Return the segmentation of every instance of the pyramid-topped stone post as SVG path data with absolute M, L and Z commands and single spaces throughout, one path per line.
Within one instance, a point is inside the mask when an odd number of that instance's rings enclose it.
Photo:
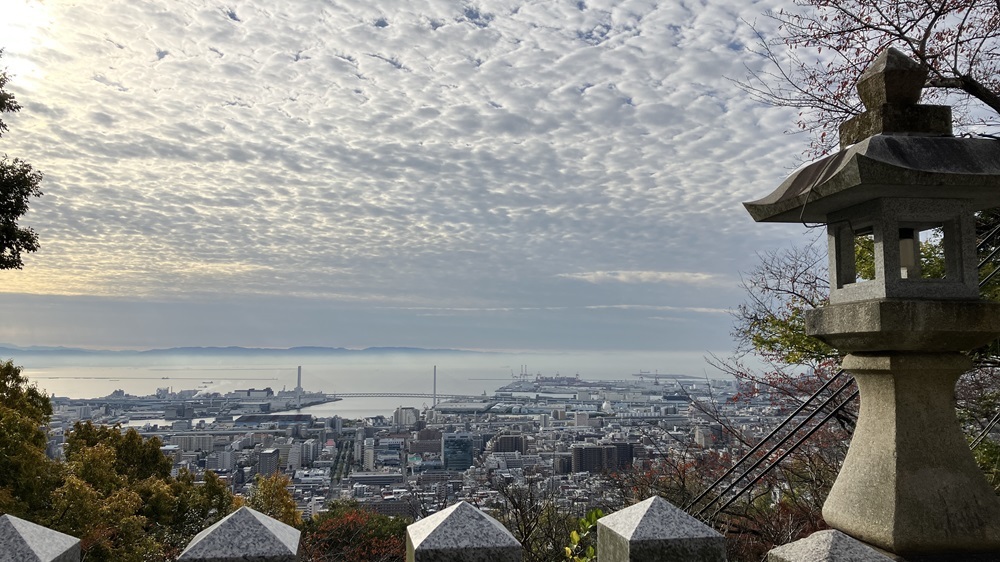
M 893 562 L 893 559 L 865 544 L 836 530 L 831 529 L 817 532 L 804 539 L 772 549 L 767 555 L 766 562 L 800 562 L 804 561 L 817 562 Z
M 80 562 L 81 558 L 80 540 L 69 535 L 52 530 L 9 514 L 0 516 L 0 561 L 33 562 Z
M 300 531 L 275 519 L 247 507 L 243 507 L 197 534 L 178 558 L 178 562 L 296 562 L 300 536 Z
M 406 532 L 406 562 L 522 562 L 523 547 L 500 522 L 466 502 L 462 501 L 408 526 Z
M 797 170 L 767 197 L 744 205 L 756 221 L 826 224 L 829 253 L 830 304 L 805 313 L 806 332 L 844 353 L 842 367 L 855 377 L 860 391 L 859 415 L 847 456 L 822 510 L 827 524 L 851 537 L 897 555 L 922 560 L 1000 559 L 1000 501 L 976 464 L 956 418 L 954 386 L 959 376 L 973 366 L 966 352 L 993 341 L 1000 333 L 1000 303 L 984 302 L 979 295 L 974 212 L 1000 206 L 1000 143 L 994 140 L 953 137 L 945 109 L 917 104 L 927 71 L 898 51 L 888 50 L 862 76 L 858 89 L 867 111 L 841 128 L 843 150 Z M 942 267 L 924 270 L 922 242 L 934 238 L 944 256 Z M 863 245 L 873 250 L 873 265 L 858 262 Z M 865 269 L 874 269 L 874 279 L 858 275 Z
M 599 519 L 597 523 L 597 551 L 600 562 L 726 562 L 725 539 L 720 533 L 658 496 L 646 500 Z

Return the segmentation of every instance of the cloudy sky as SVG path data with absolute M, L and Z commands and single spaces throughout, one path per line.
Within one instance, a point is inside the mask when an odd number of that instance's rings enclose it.
M 21 222 L 37 230 L 43 249 L 26 258 L 24 270 L 0 272 L 0 343 L 138 348 L 190 345 L 296 346 L 404 346 L 534 350 L 716 350 L 729 348 L 730 309 L 740 303 L 739 274 L 754 265 L 756 252 L 809 239 L 801 227 L 754 224 L 739 203 L 768 194 L 800 161 L 806 138 L 789 134 L 794 114 L 754 103 L 728 81 L 761 64 L 747 49 L 755 41 L 747 23 L 781 2 L 737 0 L 341 0 L 270 2 L 254 0 L 5 0 L 0 45 L 22 113 L 4 116 L 11 130 L 0 142 L 0 152 L 24 158 L 44 173 L 43 195 Z

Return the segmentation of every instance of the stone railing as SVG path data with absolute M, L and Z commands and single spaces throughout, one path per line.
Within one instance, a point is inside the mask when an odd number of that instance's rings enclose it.
M 654 497 L 604 517 L 597 522 L 597 558 L 601 562 L 726 562 L 726 541 L 721 534 L 659 497 Z M 406 562 L 520 562 L 524 556 L 522 547 L 509 531 L 495 519 L 466 502 L 461 502 L 406 527 Z M 243 507 L 198 534 L 178 558 L 178 562 L 295 562 L 298 558 L 300 531 L 251 509 Z M 37 562 L 81 562 L 80 539 L 5 514 L 0 519 L 0 559 Z M 816 562 L 849 560 L 859 562 L 890 562 L 889 558 L 837 531 L 823 531 L 796 543 L 777 548 L 769 554 L 769 562 Z
M 598 562 L 726 562 L 726 546 L 724 536 L 658 496 L 598 519 L 596 553 Z M 461 502 L 409 526 L 406 539 L 406 562 L 521 562 L 523 549 L 514 536 L 496 520 L 465 502 Z M 817 532 L 806 539 L 771 550 L 767 562 L 892 562 L 891 558 L 836 530 Z
M 659 497 L 654 497 L 604 517 L 597 522 L 597 554 L 599 562 L 724 562 L 726 558 L 724 536 Z M 493 518 L 464 501 L 408 526 L 406 540 L 407 562 L 521 562 L 522 547 L 508 530 Z
M 196 536 L 178 558 L 178 562 L 293 562 L 297 560 L 300 532 L 294 528 L 249 508 L 243 507 L 203 531 Z M 26 562 L 81 562 L 80 540 L 76 538 L 9 515 L 3 515 L 0 519 L 0 560 Z

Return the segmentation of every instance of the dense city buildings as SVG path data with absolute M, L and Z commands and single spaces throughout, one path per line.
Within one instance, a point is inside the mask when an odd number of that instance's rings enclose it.
M 497 487 L 532 486 L 547 493 L 560 508 L 577 514 L 599 505 L 609 493 L 609 476 L 633 468 L 647 468 L 671 455 L 739 452 L 721 425 L 696 405 L 709 403 L 749 435 L 765 433 L 782 415 L 766 400 L 735 403 L 728 400 L 736 391 L 732 381 L 661 376 L 613 381 L 590 381 L 573 377 L 523 378 L 474 401 L 452 401 L 421 409 L 406 407 L 364 419 L 320 418 L 292 412 L 220 413 L 213 421 L 180 419 L 138 428 L 144 435 L 160 437 L 177 473 L 185 468 L 199 477 L 207 470 L 215 471 L 237 493 L 247 494 L 257 476 L 280 472 L 289 476 L 293 495 L 306 516 L 318 512 L 330 500 L 351 499 L 383 514 L 415 516 L 431 513 L 463 499 L 485 506 L 501 501 Z M 64 431 L 79 419 L 109 422 L 156 413 L 140 407 L 144 400 L 120 394 L 101 400 L 77 401 L 56 398 L 50 453 L 58 456 Z M 205 401 L 165 391 L 146 404 L 203 417 Z M 247 407 L 242 400 L 267 398 L 270 394 L 252 389 L 238 393 L 240 409 Z

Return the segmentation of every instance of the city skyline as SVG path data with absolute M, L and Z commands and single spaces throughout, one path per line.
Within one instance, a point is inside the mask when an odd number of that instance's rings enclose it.
M 806 243 L 813 237 L 800 226 L 755 225 L 739 203 L 765 195 L 800 163 L 807 138 L 788 134 L 795 112 L 758 105 L 730 82 L 764 63 L 749 51 L 756 39 L 748 20 L 768 31 L 763 12 L 781 3 L 710 0 L 663 5 L 643 2 L 308 2 L 279 7 L 261 3 L 83 2 L 72 5 L 16 0 L 0 32 L 12 92 L 24 108 L 3 118 L 11 128 L 0 142 L 8 156 L 23 158 L 45 174 L 41 196 L 21 222 L 38 231 L 42 250 L 26 257 L 23 271 L 3 271 L 0 305 L 14 321 L 0 328 L 0 342 L 119 349 L 201 346 L 289 347 L 309 345 L 356 348 L 383 346 L 506 350 L 717 351 L 731 348 L 729 311 L 743 301 L 739 274 L 756 264 L 755 252 Z

